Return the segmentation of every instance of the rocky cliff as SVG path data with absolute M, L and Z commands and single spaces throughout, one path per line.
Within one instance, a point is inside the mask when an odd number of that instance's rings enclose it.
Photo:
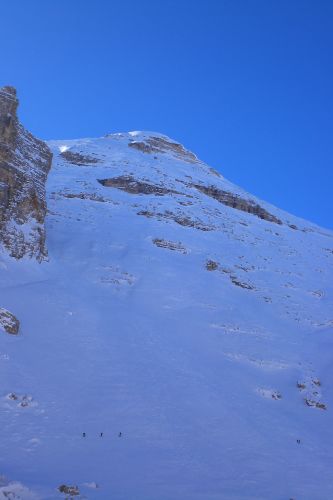
M 45 189 L 46 178 L 51 165 L 52 155 L 47 145 L 30 134 L 20 123 L 17 116 L 18 101 L 15 88 L 3 86 L 0 90 L 0 243 L 14 258 L 19 259 L 25 256 L 34 257 L 40 261 L 46 256 L 44 220 L 46 212 Z

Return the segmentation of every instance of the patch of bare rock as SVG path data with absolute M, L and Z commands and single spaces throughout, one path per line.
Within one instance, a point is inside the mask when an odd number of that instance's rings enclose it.
M 183 214 L 176 214 L 168 210 L 164 212 L 154 212 L 147 210 L 141 210 L 136 214 L 150 218 L 155 218 L 158 220 L 171 220 L 175 222 L 180 225 L 187 227 L 191 227 L 203 231 L 212 231 L 216 229 L 212 226 L 210 226 L 197 219 L 193 219 Z
M 4 308 L 0 308 L 0 328 L 2 329 L 9 334 L 16 335 L 19 333 L 20 323 L 18 319 L 10 312 Z
M 215 199 L 219 202 L 225 205 L 230 207 L 247 213 L 252 214 L 260 218 L 277 224 L 282 225 L 282 221 L 275 216 L 269 213 L 268 211 L 252 200 L 243 198 L 240 196 L 230 192 L 222 190 L 213 185 L 207 186 L 200 184 L 192 184 L 192 186 L 204 194 L 210 197 Z
M 234 274 L 232 270 L 222 267 L 221 267 L 220 263 L 213 260 L 207 260 L 205 264 L 205 266 L 206 270 L 211 272 L 214 271 L 220 271 L 228 275 L 232 283 L 236 286 L 249 290 L 255 290 L 255 287 L 251 284 L 247 282 L 245 282 L 241 280 Z
M 69 496 L 70 497 L 76 496 L 80 495 L 80 492 L 78 486 L 74 485 L 75 486 L 71 485 L 61 484 L 58 488 L 59 492 Z
M 116 177 L 107 179 L 98 179 L 99 183 L 106 187 L 111 187 L 119 189 L 131 194 L 138 194 L 153 195 L 162 196 L 168 194 L 182 194 L 174 190 L 168 188 L 137 180 L 131 176 L 120 176 Z
M 261 396 L 268 399 L 272 399 L 277 401 L 282 399 L 282 395 L 281 392 L 273 389 L 259 388 L 258 387 L 257 391 Z
M 132 141 L 128 143 L 129 147 L 134 148 L 144 153 L 173 153 L 177 157 L 183 160 L 191 163 L 195 163 L 199 161 L 197 157 L 191 152 L 185 149 L 181 144 L 171 141 L 166 138 L 160 137 L 155 137 L 153 136 L 148 138 L 144 141 Z
M 157 238 L 153 238 L 153 242 L 156 246 L 174 251 L 177 251 L 181 253 L 186 254 L 187 252 L 186 248 L 179 242 L 174 242 L 162 239 Z
M 60 192 L 59 195 L 65 198 L 72 199 L 77 199 L 94 201 L 99 202 L 107 202 L 107 200 L 101 196 L 98 195 L 94 193 L 82 193 L 84 192 L 78 193 L 68 193 Z
M 37 406 L 37 403 L 34 401 L 32 396 L 28 394 L 21 395 L 14 392 L 10 392 L 6 397 L 9 401 L 16 403 L 17 407 L 25 408 L 33 406 Z
M 325 404 L 325 403 L 320 402 L 316 401 L 306 398 L 305 400 L 305 404 L 310 407 L 314 407 L 320 409 L 326 410 L 327 408 Z
M 315 408 L 323 410 L 327 410 L 326 404 L 321 401 L 321 394 L 320 389 L 322 385 L 321 381 L 317 378 L 310 378 L 306 381 L 298 381 L 296 385 L 300 392 L 306 393 L 306 397 L 304 397 L 304 402 L 306 406 Z
M 95 157 L 86 155 L 82 155 L 81 153 L 73 152 L 69 150 L 66 150 L 60 153 L 61 158 L 62 157 L 69 163 L 79 166 L 85 166 L 94 164 L 99 163 L 99 159 Z

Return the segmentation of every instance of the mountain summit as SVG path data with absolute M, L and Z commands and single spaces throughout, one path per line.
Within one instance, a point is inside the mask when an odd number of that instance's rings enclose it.
M 37 148 L 45 160 L 53 152 L 53 161 L 46 185 L 47 214 L 45 222 L 49 260 L 10 257 L 5 248 L 0 255 L 0 274 L 2 290 L 3 325 L 18 326 L 8 314 L 9 310 L 21 324 L 15 335 L 4 328 L 0 340 L 0 368 L 3 382 L 0 403 L 1 471 L 17 482 L 3 484 L 3 491 L 12 491 L 23 498 L 53 499 L 71 495 L 79 498 L 127 500 L 275 500 L 286 499 L 319 500 L 333 498 L 332 467 L 332 423 L 333 273 L 333 233 L 280 210 L 237 187 L 174 140 L 154 132 L 113 133 L 101 138 L 52 141 Z

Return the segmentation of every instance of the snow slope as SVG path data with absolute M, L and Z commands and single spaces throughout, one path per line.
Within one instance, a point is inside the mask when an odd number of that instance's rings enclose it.
M 137 132 L 110 135 L 103 138 L 49 142 L 55 156 L 48 182 L 47 244 L 50 260 L 41 264 L 28 259 L 17 261 L 0 253 L 1 306 L 14 313 L 21 322 L 21 333 L 17 337 L 0 331 L 0 472 L 12 481 L 17 498 L 64 499 L 58 485 L 78 485 L 81 498 L 115 500 L 328 500 L 333 498 L 332 354 L 333 342 L 333 233 L 284 212 L 245 193 L 169 139 L 159 134 Z M 257 204 L 278 223 L 224 204 L 206 193 L 212 185 L 217 193 L 231 193 L 252 208 Z M 0 493 L 12 486 L 0 481 Z

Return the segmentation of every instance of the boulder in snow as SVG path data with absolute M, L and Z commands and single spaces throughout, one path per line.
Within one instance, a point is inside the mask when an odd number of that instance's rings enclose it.
M 17 335 L 19 331 L 20 323 L 18 319 L 10 312 L 4 308 L 0 308 L 0 328 L 2 329 L 6 332 L 10 334 Z

